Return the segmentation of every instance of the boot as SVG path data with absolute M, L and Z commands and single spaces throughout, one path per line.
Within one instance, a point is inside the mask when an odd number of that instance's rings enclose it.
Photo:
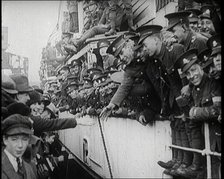
M 198 174 L 202 171 L 202 168 L 200 166 L 193 164 L 189 166 L 189 167 L 178 170 L 178 174 L 184 177 L 189 178 L 196 178 Z
M 156 162 L 159 163 L 157 164 L 164 168 L 167 169 L 169 169 L 173 167 L 173 166 L 176 162 L 177 161 L 173 159 L 167 162 L 160 161 Z

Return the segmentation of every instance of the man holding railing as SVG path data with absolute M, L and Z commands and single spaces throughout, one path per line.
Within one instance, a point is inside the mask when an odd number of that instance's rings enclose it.
M 179 68 L 193 86 L 191 93 L 194 102 L 194 106 L 190 109 L 189 113 L 190 125 L 192 141 L 192 148 L 199 149 L 203 149 L 204 145 L 203 134 L 202 132 L 203 122 L 209 122 L 209 139 L 205 139 L 210 141 L 210 145 L 211 151 L 221 152 L 221 126 L 219 121 L 217 120 L 220 113 L 221 105 L 221 86 L 218 81 L 208 77 L 207 74 L 205 74 L 201 65 L 199 65 L 199 61 L 197 55 L 198 51 L 195 49 L 191 49 L 181 55 L 178 59 L 176 63 L 176 67 Z M 203 161 L 201 154 L 194 153 L 193 161 L 190 166 L 182 170 L 177 170 L 177 173 L 182 176 L 192 178 L 196 178 L 200 171 L 202 167 Z M 220 161 L 216 157 L 212 157 L 212 178 L 219 178 L 219 171 Z

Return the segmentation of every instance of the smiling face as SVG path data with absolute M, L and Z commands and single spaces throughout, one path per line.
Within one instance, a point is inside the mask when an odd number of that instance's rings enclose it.
M 203 32 L 207 33 L 212 35 L 215 34 L 215 30 L 214 25 L 212 21 L 212 20 L 205 18 L 201 20 L 201 28 Z
M 11 154 L 15 157 L 17 158 L 22 156 L 24 153 L 29 143 L 30 137 L 31 136 L 23 134 L 19 134 L 17 135 L 7 136 L 3 136 L 3 140 L 6 147 L 5 149 Z
M 185 72 L 186 74 L 186 76 L 190 83 L 191 83 L 195 86 L 199 85 L 201 83 L 204 72 L 202 69 L 202 67 L 198 64 L 194 64 Z
M 119 56 L 121 60 L 122 61 L 127 65 L 131 63 L 131 62 L 134 58 L 135 53 L 133 49 L 134 47 L 134 42 L 130 40 L 130 41 L 127 42 L 122 49 L 119 55 Z

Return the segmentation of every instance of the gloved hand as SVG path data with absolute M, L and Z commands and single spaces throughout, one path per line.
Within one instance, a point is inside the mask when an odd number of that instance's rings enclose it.
M 108 116 L 110 115 L 112 111 L 116 106 L 115 104 L 111 103 L 110 103 L 105 107 L 104 107 L 99 116 L 101 118 L 104 120 L 107 120 Z

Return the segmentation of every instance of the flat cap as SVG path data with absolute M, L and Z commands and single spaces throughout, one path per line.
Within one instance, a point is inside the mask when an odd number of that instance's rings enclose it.
M 184 11 L 180 11 L 178 12 L 170 13 L 165 15 L 164 17 L 168 19 L 168 25 L 167 29 L 168 31 L 172 30 L 172 28 L 183 21 L 187 21 L 189 16 L 191 13 L 192 12 Z
M 19 115 L 21 114 L 15 114 L 8 116 L 2 123 L 2 133 L 8 135 L 25 134 L 33 134 L 33 132 L 32 127 L 33 129 L 32 120 L 28 118 L 30 117 Z
M 194 63 L 198 61 L 198 56 L 197 58 L 198 53 L 198 50 L 196 49 L 191 49 L 187 51 L 182 54 L 176 61 L 174 65 L 174 68 L 179 69 L 183 70 L 182 71 L 182 73 L 186 72 Z
M 24 116 L 29 116 L 31 112 L 31 110 L 28 106 L 23 103 L 19 102 L 14 102 L 7 106 L 8 116 L 11 115 L 16 114 L 20 114 Z
M 151 35 L 156 34 L 154 33 L 158 33 L 162 30 L 162 26 L 158 25 L 144 25 L 146 26 L 142 26 L 136 29 L 136 33 L 137 31 L 140 35 L 140 38 L 138 42 L 139 45 L 145 38 L 146 38 Z
M 29 82 L 27 76 L 23 75 L 16 74 L 18 75 L 12 75 L 10 76 L 15 83 L 16 85 L 16 90 L 19 92 L 29 92 L 33 90 L 33 88 L 29 86 Z
M 2 89 L 8 93 L 11 94 L 17 94 L 18 92 L 16 89 L 16 85 L 15 83 L 10 77 L 3 74 L 2 77 Z

